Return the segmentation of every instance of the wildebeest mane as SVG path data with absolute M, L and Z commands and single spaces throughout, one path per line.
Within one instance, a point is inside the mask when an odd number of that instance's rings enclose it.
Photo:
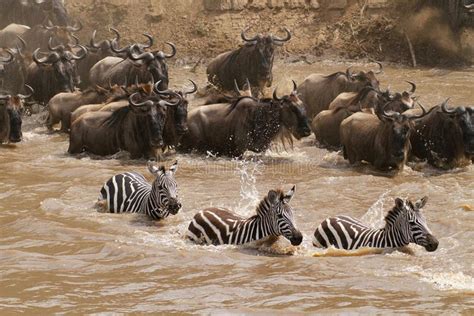
M 111 116 L 106 119 L 101 125 L 101 126 L 108 127 L 115 127 L 121 123 L 130 111 L 130 106 L 126 106 L 112 112 Z
M 342 72 L 337 72 L 330 74 L 322 77 L 327 78 L 328 78 L 332 79 L 340 75 L 342 75 L 346 76 L 346 73 Z
M 232 100 L 232 101 L 229 105 L 228 111 L 226 114 L 226 116 L 233 112 L 239 102 L 244 99 L 250 99 L 254 101 L 259 102 L 259 99 L 256 98 L 251 96 L 240 96 Z

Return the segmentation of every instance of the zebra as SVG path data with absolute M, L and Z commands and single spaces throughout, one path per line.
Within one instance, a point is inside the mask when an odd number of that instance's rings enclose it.
M 260 202 L 256 209 L 256 214 L 248 218 L 244 218 L 234 213 L 227 209 L 217 208 L 208 208 L 196 214 L 189 225 L 187 233 L 187 237 L 196 243 L 218 245 L 226 244 L 241 245 L 253 242 L 259 242 L 271 244 L 277 241 L 278 237 L 282 235 L 291 242 L 293 246 L 300 245 L 303 239 L 301 232 L 295 228 L 293 217 L 293 211 L 289 203 L 295 192 L 295 186 L 294 186 L 285 194 L 280 190 L 270 190 L 266 196 Z
M 395 199 L 395 206 L 387 214 L 385 218 L 385 226 L 380 229 L 374 229 L 369 227 L 365 224 L 358 220 L 348 216 L 338 216 L 326 219 L 318 226 L 314 233 L 313 240 L 313 246 L 320 248 L 326 248 L 332 245 L 337 248 L 349 250 L 353 250 L 362 247 L 387 248 L 397 248 L 406 246 L 412 242 L 424 247 L 427 251 L 431 252 L 436 250 L 438 246 L 438 241 L 433 235 L 428 227 L 424 216 L 420 211 L 429 199 L 425 196 L 413 204 L 409 199 L 405 200 L 398 198 Z
M 138 213 L 143 213 L 155 220 L 163 219 L 171 214 L 176 215 L 182 206 L 178 199 L 178 193 L 177 184 L 174 176 L 177 170 L 178 163 L 177 161 L 166 171 L 164 165 L 158 168 L 151 162 L 148 163 L 148 170 L 156 177 L 151 186 L 146 180 L 144 176 L 135 172 L 128 172 L 116 175 L 109 179 L 102 187 L 97 205 L 105 208 L 112 213 L 121 213 L 125 212 Z

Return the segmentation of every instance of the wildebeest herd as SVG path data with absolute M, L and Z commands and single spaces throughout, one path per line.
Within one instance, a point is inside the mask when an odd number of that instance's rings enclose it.
M 157 153 L 167 148 L 173 148 L 178 152 L 192 152 L 241 158 L 246 151 L 265 152 L 277 138 L 300 139 L 315 134 L 318 146 L 340 151 L 351 164 L 365 162 L 381 170 L 401 171 L 408 160 L 425 160 L 434 167 L 453 168 L 471 163 L 474 158 L 474 108 L 470 106 L 450 106 L 447 101 L 426 109 L 415 100 L 416 83 L 407 81 L 407 91 L 395 92 L 381 89 L 377 75 L 384 70 L 380 62 L 376 70 L 354 72 L 350 69 L 332 74 L 311 74 L 298 86 L 294 80 L 292 92 L 281 96 L 275 88 L 270 98 L 265 92 L 273 83 L 272 69 L 276 48 L 293 38 L 289 29 L 283 27 L 281 35 L 248 35 L 249 28 L 242 30 L 241 37 L 244 42 L 240 48 L 220 54 L 209 62 L 207 69 L 209 85 L 202 88 L 205 101 L 188 112 L 188 96 L 199 89 L 191 79 L 192 87 L 177 91 L 170 88 L 167 60 L 177 55 L 177 46 L 169 41 L 160 49 L 153 49 L 156 44 L 153 35 L 143 32 L 143 41 L 125 45 L 119 30 L 110 27 L 111 38 L 99 40 L 94 30 L 89 43 L 82 45 L 74 33 L 81 31 L 82 23 L 72 20 L 60 0 L 0 0 L 3 9 L 0 15 L 0 118 L 0 142 L 21 142 L 22 109 L 27 98 L 46 107 L 48 114 L 45 124 L 51 132 L 59 122 L 61 132 L 69 133 L 69 154 L 87 153 L 104 156 L 127 150 L 133 158 L 157 158 Z M 260 203 L 255 216 L 245 220 L 223 209 L 210 209 L 198 213 L 189 226 L 188 237 L 214 244 L 241 244 L 271 236 L 283 235 L 295 245 L 301 243 L 302 235 L 293 225 L 290 201 L 295 191 L 294 187 L 287 193 L 272 189 Z M 415 202 L 398 199 L 386 219 L 386 227 L 383 232 L 372 230 L 356 220 L 346 217 L 327 219 L 315 232 L 314 244 L 350 249 L 362 246 L 396 247 L 416 242 L 431 251 L 436 249 L 437 241 L 431 234 L 420 211 L 426 202 L 424 198 Z M 143 212 L 156 219 L 178 212 L 177 188 L 173 177 L 178 165 L 174 165 L 170 170 L 150 166 L 150 171 L 157 177 L 151 188 L 141 175 L 130 173 L 116 176 L 104 186 L 100 194 L 112 212 Z

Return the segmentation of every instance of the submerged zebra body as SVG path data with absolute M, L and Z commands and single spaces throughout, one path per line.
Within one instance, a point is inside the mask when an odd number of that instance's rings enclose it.
M 226 209 L 212 208 L 206 209 L 196 214 L 188 227 L 187 236 L 196 243 L 201 243 L 217 245 L 228 244 L 241 245 L 256 241 L 267 241 L 271 240 L 276 241 L 278 236 L 283 236 L 290 241 L 292 245 L 297 245 L 301 244 L 303 238 L 301 232 L 294 227 L 292 209 L 289 203 L 295 191 L 295 186 L 289 192 L 285 194 L 280 190 L 270 190 L 267 195 L 259 204 L 256 210 L 256 215 L 252 216 L 248 218 L 244 218 Z
M 163 166 L 159 168 L 151 164 L 148 165 L 148 170 L 156 177 L 151 186 L 146 180 L 143 175 L 135 172 L 128 172 L 116 175 L 109 179 L 101 189 L 98 204 L 105 204 L 107 211 L 114 213 L 121 213 L 126 212 L 147 214 L 150 218 L 157 220 L 165 218 L 171 214 L 175 215 L 182 206 L 178 200 L 177 185 L 174 176 L 177 169 L 177 162 L 175 162 L 167 172 Z
M 428 251 L 435 251 L 438 246 L 438 241 L 432 234 L 420 209 L 427 203 L 427 197 L 424 197 L 414 203 L 409 200 L 395 199 L 395 206 L 388 213 L 385 218 L 385 227 L 378 229 L 374 229 L 369 227 L 360 221 L 348 216 L 338 216 L 326 219 L 318 226 L 314 234 L 313 245 L 320 248 L 325 248 L 332 246 L 342 249 L 353 250 L 362 247 L 387 248 L 397 248 L 406 246 L 410 243 L 415 243 L 424 247 Z

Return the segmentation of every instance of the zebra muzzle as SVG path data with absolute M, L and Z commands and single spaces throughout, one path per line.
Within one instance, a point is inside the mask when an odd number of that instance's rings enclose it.
M 426 240 L 427 238 L 427 242 L 425 246 L 425 250 L 429 252 L 433 252 L 433 251 L 437 250 L 439 243 L 437 239 L 432 235 L 427 235 Z
M 296 230 L 293 234 L 293 235 L 289 240 L 293 246 L 297 246 L 301 244 L 303 239 L 301 232 L 297 231 Z
M 182 206 L 178 201 L 170 201 L 169 205 L 168 203 L 168 208 L 171 214 L 176 215 Z

